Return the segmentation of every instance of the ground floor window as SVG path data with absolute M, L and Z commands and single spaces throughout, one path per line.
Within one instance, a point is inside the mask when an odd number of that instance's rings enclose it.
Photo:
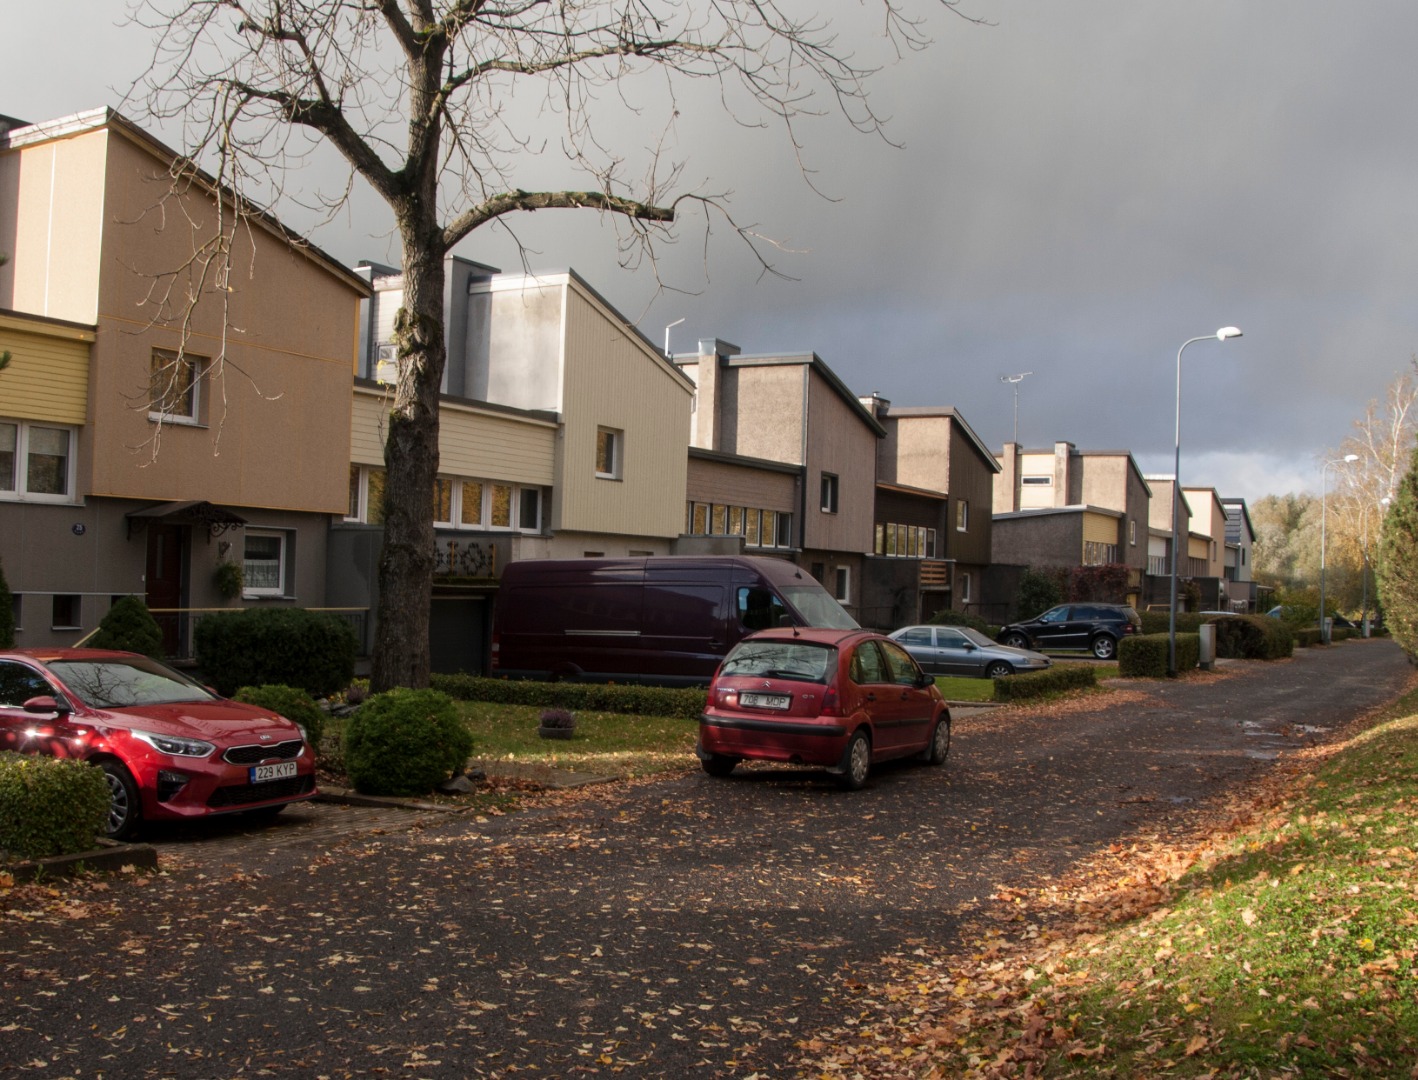
M 243 570 L 244 594 L 252 596 L 276 596 L 287 595 L 288 534 L 280 531 L 262 531 L 247 529 L 245 536 Z

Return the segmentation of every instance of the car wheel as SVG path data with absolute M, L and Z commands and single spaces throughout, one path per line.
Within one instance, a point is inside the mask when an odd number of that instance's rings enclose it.
M 989 664 L 986 670 L 986 677 L 991 678 L 999 678 L 1008 676 L 1013 674 L 1014 669 L 1008 662 L 1002 661 L 996 661 Z
M 1106 635 L 1101 635 L 1093 640 L 1091 650 L 1094 656 L 1100 659 L 1111 660 L 1116 656 L 1117 644 L 1114 639 Z
M 1006 637 L 1002 643 L 1008 646 L 1016 648 L 1030 648 L 1030 643 L 1025 635 L 1018 633 L 1012 633 Z
M 838 778 L 839 785 L 847 790 L 858 790 L 864 786 L 870 769 L 871 759 L 871 746 L 869 738 L 864 731 L 858 730 L 852 736 L 844 753 L 841 773 Z
M 948 757 L 951 743 L 951 723 L 948 717 L 943 717 L 936 722 L 932 732 L 931 741 L 921 755 L 921 759 L 924 763 L 935 766 L 943 765 Z
M 119 761 L 105 760 L 100 764 L 110 791 L 110 805 L 105 829 L 106 837 L 115 840 L 127 840 L 136 834 L 140 820 L 140 803 L 136 785 L 127 769 Z
M 704 771 L 711 776 L 718 777 L 729 777 L 740 760 L 731 756 L 716 754 L 711 754 L 706 758 L 700 759 Z

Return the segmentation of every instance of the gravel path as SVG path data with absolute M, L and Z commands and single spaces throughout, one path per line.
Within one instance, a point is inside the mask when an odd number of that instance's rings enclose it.
M 486 822 L 450 815 L 325 817 L 326 831 L 291 830 L 164 849 L 171 872 L 144 882 L 123 878 L 56 913 L 0 916 L 0 1076 L 179 1077 L 398 1075 L 404 1077 L 605 1075 L 735 1077 L 786 1074 L 796 1041 L 844 1021 L 831 976 L 870 975 L 880 957 L 953 941 L 963 919 L 1000 886 L 1035 884 L 1109 844 L 1179 826 L 1198 804 L 1244 783 L 1284 754 L 1396 695 L 1412 671 L 1396 645 L 1374 640 L 1301 651 L 1288 663 L 1228 665 L 1220 675 L 1134 685 L 1105 699 L 1052 710 L 999 710 L 960 717 L 946 768 L 894 765 L 878 771 L 864 792 L 840 793 L 823 774 L 756 766 L 719 781 L 695 772 L 653 782 L 619 783 Z

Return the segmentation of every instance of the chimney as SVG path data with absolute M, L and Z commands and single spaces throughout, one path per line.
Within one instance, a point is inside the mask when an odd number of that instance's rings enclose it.
M 700 339 L 698 344 L 699 360 L 697 366 L 696 417 L 694 445 L 702 449 L 723 450 L 722 441 L 720 373 L 725 360 L 740 353 L 739 347 L 716 338 Z

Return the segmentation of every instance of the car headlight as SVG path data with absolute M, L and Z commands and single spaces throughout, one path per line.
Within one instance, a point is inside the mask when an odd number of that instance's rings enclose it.
M 161 753 L 171 756 L 196 757 L 207 757 L 215 751 L 215 744 L 201 740 L 169 736 L 137 730 L 132 730 L 133 736 L 145 742 Z

